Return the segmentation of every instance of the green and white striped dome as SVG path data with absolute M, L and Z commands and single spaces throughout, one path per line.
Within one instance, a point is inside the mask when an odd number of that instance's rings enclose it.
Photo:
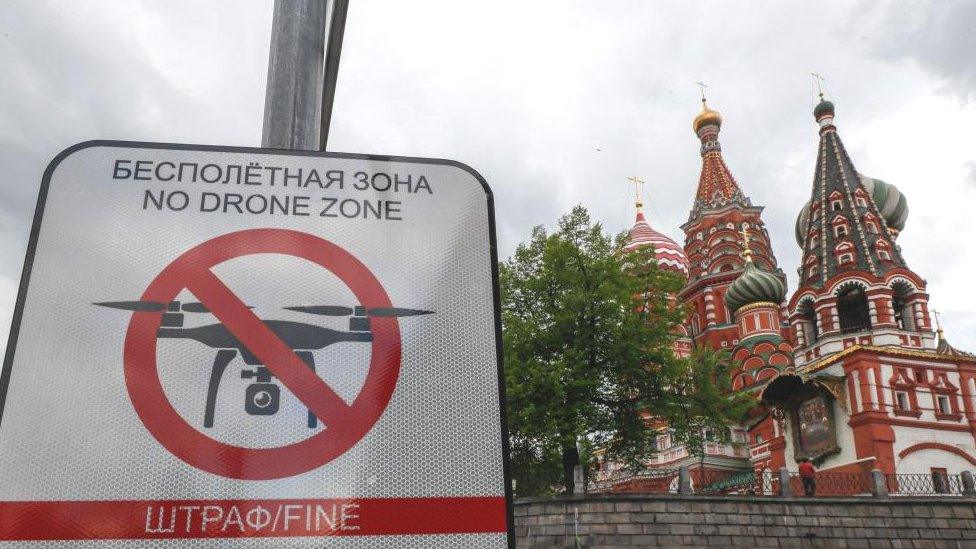
M 881 180 L 859 174 L 861 184 L 872 197 L 880 212 L 889 227 L 899 231 L 903 230 L 908 214 L 907 199 L 896 187 Z
M 785 283 L 779 276 L 760 268 L 751 261 L 747 261 L 742 274 L 730 285 L 725 297 L 726 306 L 733 312 L 741 307 L 752 303 L 767 302 L 779 304 L 784 300 L 786 291 Z

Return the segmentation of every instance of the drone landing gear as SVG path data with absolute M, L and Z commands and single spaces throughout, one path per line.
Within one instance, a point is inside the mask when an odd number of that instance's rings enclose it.
M 215 406 L 217 394 L 221 378 L 227 366 L 237 354 L 235 350 L 228 350 L 219 350 L 213 363 L 211 376 L 209 381 L 203 426 L 207 428 L 213 427 L 214 421 Z
M 313 355 L 310 351 L 297 351 L 296 355 L 311 368 L 312 371 L 315 372 L 315 367 Z M 308 410 L 307 415 L 307 424 L 308 428 L 317 428 L 317 419 L 311 410 Z

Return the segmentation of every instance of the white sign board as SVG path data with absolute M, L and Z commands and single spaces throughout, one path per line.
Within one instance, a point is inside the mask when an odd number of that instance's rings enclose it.
M 484 180 L 468 167 L 450 161 L 255 149 L 91 141 L 71 148 L 54 159 L 44 176 L 0 386 L 0 542 L 49 541 L 51 546 L 104 545 L 139 547 L 210 547 L 216 542 L 251 547 L 320 547 L 327 536 L 330 547 L 488 548 L 509 546 L 512 538 L 499 345 L 499 320 L 492 198 Z

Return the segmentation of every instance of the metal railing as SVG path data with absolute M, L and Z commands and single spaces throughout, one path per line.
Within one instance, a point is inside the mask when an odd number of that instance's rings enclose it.
M 593 493 L 620 492 L 643 493 L 665 493 L 737 496 L 858 497 L 939 496 L 976 497 L 976 478 L 969 470 L 959 474 L 885 474 L 878 470 L 866 472 L 816 472 L 812 483 L 806 482 L 798 472 L 782 469 L 775 471 L 689 469 L 684 466 L 675 469 L 650 469 L 639 471 L 620 471 L 592 481 L 587 485 L 587 491 Z
M 872 474 L 868 472 L 849 473 L 819 472 L 813 476 L 812 494 L 808 494 L 806 485 L 798 472 L 790 472 L 790 487 L 791 493 L 798 496 L 806 495 L 826 497 L 869 496 L 873 495 L 872 482 Z
M 609 475 L 592 480 L 588 485 L 587 492 L 630 492 L 653 493 L 676 493 L 678 489 L 678 469 L 647 469 L 638 471 L 621 470 Z
M 698 469 L 690 472 L 692 490 L 696 493 L 705 494 L 763 495 L 773 493 L 773 481 L 772 474 L 758 474 L 751 470 L 741 471 L 705 470 Z
M 889 495 L 959 496 L 964 494 L 964 486 L 961 475 L 932 473 L 933 474 L 885 474 L 885 482 Z

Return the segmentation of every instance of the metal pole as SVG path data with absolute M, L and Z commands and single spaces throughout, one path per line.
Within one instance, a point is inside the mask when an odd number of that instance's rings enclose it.
M 325 151 L 327 146 L 340 59 L 348 8 L 348 0 L 333 0 L 329 16 L 329 31 L 326 46 L 323 87 L 321 96 L 319 142 L 319 150 Z
M 311 150 L 323 150 L 327 140 L 339 60 L 348 4 L 348 0 L 275 0 L 272 28 L 263 127 L 262 146 L 269 148 Z

